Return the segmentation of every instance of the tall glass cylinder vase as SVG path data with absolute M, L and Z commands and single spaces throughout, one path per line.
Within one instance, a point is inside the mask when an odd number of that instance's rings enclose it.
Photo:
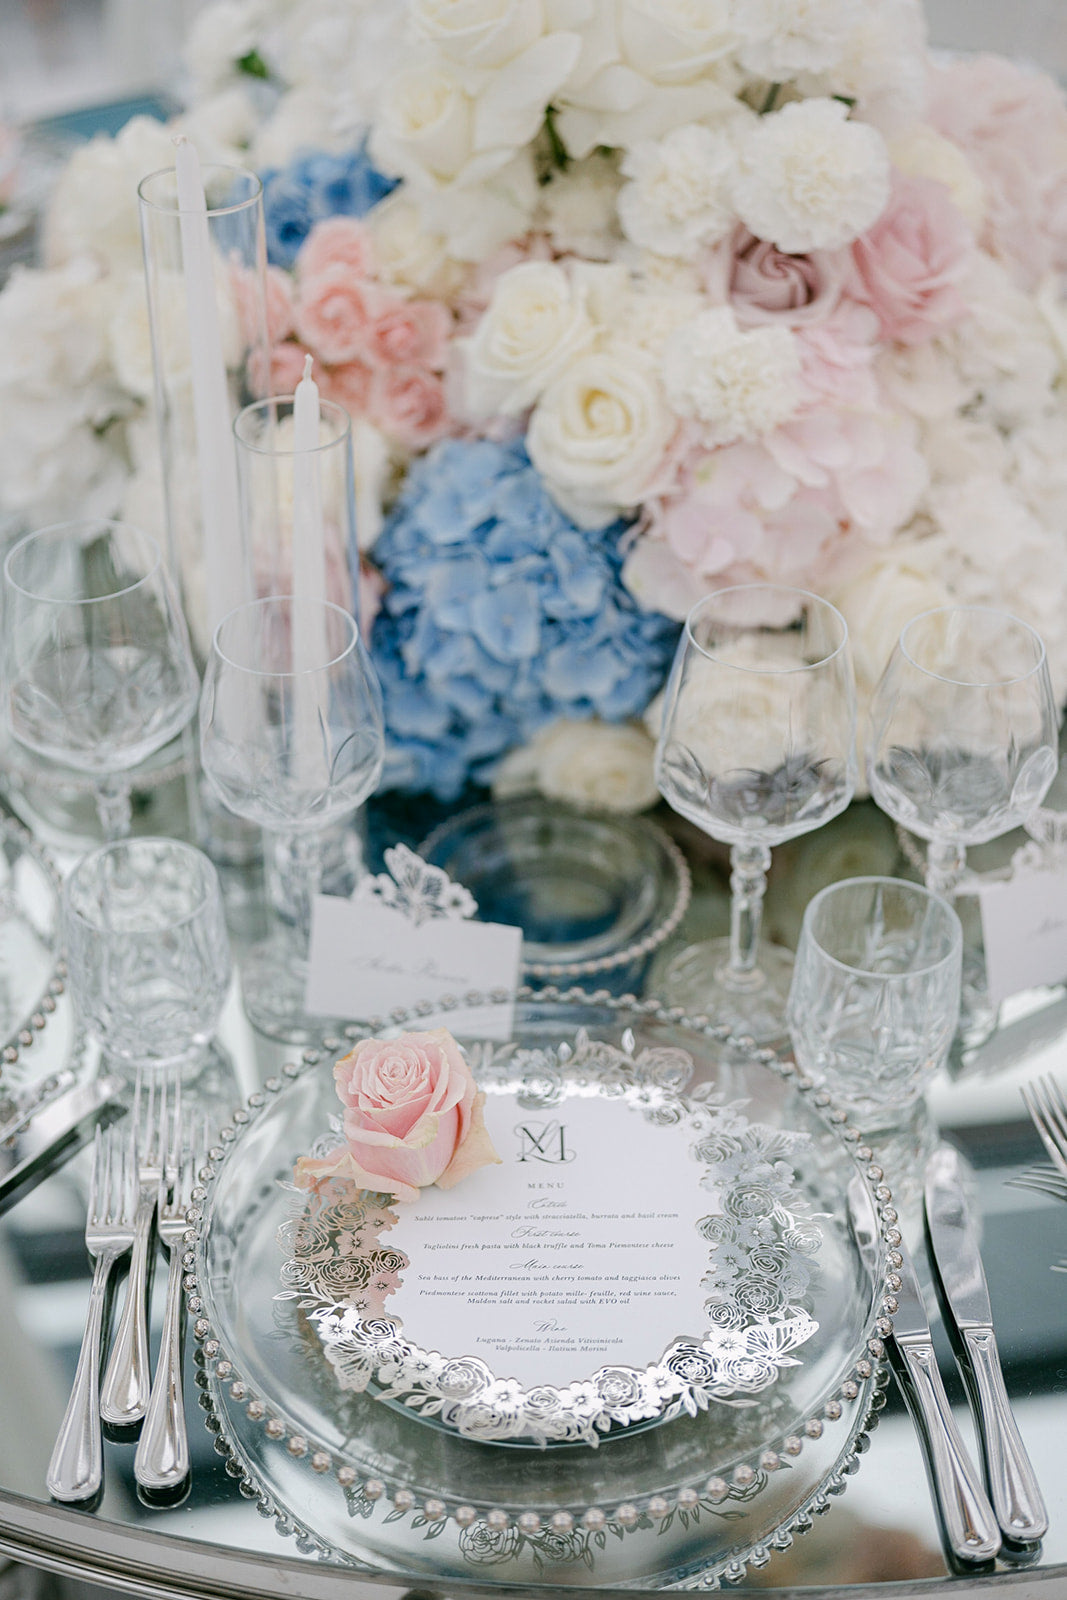
M 177 171 L 170 167 L 147 176 L 139 186 L 141 230 L 155 380 L 155 394 L 169 550 L 196 654 L 201 664 L 208 659 L 214 628 L 226 613 L 253 597 L 253 576 L 239 512 L 233 418 L 254 395 L 263 393 L 269 368 L 266 299 L 266 254 L 261 185 L 254 173 L 237 167 L 205 165 L 201 170 L 205 200 L 203 211 L 180 202 Z M 190 798 L 196 834 L 203 848 L 218 862 L 244 863 L 259 854 L 258 834 L 220 808 L 210 789 L 194 776 Z

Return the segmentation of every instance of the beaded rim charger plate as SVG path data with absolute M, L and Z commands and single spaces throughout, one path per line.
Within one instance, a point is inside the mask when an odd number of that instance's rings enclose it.
M 720 1166 L 750 1175 L 709 1188 L 706 1295 L 720 1310 L 709 1325 L 744 1334 L 746 1301 L 761 1301 L 764 1326 L 802 1316 L 813 1326 L 769 1383 L 717 1393 L 705 1365 L 680 1363 L 689 1405 L 675 1391 L 648 1429 L 612 1419 L 600 1449 L 560 1448 L 552 1432 L 544 1449 L 507 1450 L 434 1415 L 429 1427 L 405 1389 L 384 1406 L 370 1383 L 344 1388 L 317 1323 L 326 1304 L 282 1281 L 296 1260 L 291 1167 L 328 1123 L 333 1093 L 329 1063 L 346 1041 L 330 1041 L 255 1095 L 210 1153 L 206 1185 L 191 1213 L 185 1261 L 195 1333 L 204 1346 L 209 1423 L 242 1486 L 313 1548 L 381 1570 L 466 1576 L 491 1563 L 495 1577 L 526 1581 L 699 1583 L 778 1540 L 780 1547 L 843 1487 L 881 1400 L 883 1339 L 889 1328 L 886 1281 L 899 1237 L 888 1191 L 858 1132 L 789 1064 L 652 1003 L 552 991 L 519 997 L 512 1042 L 531 1089 L 582 1076 L 570 1063 L 592 1050 L 617 1075 L 622 1096 L 655 1089 L 637 1115 L 675 1113 L 679 1096 L 700 1114 L 694 1133 L 721 1144 Z M 502 1047 L 462 1037 L 485 1075 Z M 646 1070 L 658 1060 L 676 1075 L 666 1096 Z M 776 1185 L 780 1232 L 770 1238 L 766 1190 Z M 819 1240 L 798 1272 L 799 1241 L 809 1227 Z M 344 1255 L 315 1234 L 341 1280 Z M 433 1025 L 424 1008 L 391 1024 Z M 660 1354 L 677 1349 L 677 1329 L 665 1328 Z M 373 1022 L 346 1030 L 349 1040 L 383 1029 Z M 679 1054 L 688 1056 L 694 1070 L 682 1089 Z M 851 1219 L 867 1209 L 864 1239 Z M 345 1316 L 342 1295 L 325 1315 Z M 559 1415 L 558 1396 L 550 1396 L 544 1412 Z
M 11 1076 L 57 1009 L 57 1003 L 65 988 L 66 969 L 60 946 L 60 882 L 56 867 L 22 824 L 8 817 L 0 817 L 0 1061 L 5 1079 Z

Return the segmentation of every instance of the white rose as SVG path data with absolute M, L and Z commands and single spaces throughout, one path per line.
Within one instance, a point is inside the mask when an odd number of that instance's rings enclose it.
M 869 695 L 878 681 L 907 622 L 921 613 L 951 603 L 951 596 L 937 573 L 939 549 L 936 541 L 909 541 L 902 539 L 891 544 L 887 550 L 829 597 L 847 621 L 857 687 L 862 694 Z
M 371 237 L 375 275 L 385 282 L 424 295 L 447 298 L 460 286 L 465 270 L 448 256 L 443 236 L 429 231 L 423 226 L 420 210 L 401 189 L 388 196 L 371 210 L 362 220 Z
M 639 724 L 609 724 L 595 720 L 575 721 L 561 719 L 540 732 L 532 743 L 537 785 L 544 797 L 581 807 L 626 814 L 646 810 L 660 799 L 654 773 L 654 742 Z
M 659 138 L 684 123 L 710 121 L 735 113 L 739 74 L 728 57 L 738 39 L 730 20 L 730 0 L 596 0 L 594 15 L 582 31 L 582 54 L 557 100 L 561 109 L 556 125 L 571 155 L 582 158 L 599 145 L 626 149 L 639 140 Z
M 890 196 L 891 172 L 885 141 L 873 127 L 848 119 L 848 108 L 837 100 L 817 99 L 794 102 L 758 121 L 741 140 L 739 173 L 733 190 L 737 214 L 753 234 L 789 254 L 842 247 L 867 230 L 883 212 Z
M 851 36 L 862 20 L 864 0 L 736 0 L 733 19 L 744 40 L 737 55 L 746 72 L 770 82 L 787 82 L 802 72 L 822 72 L 835 66 L 844 53 Z
M 423 226 L 431 233 L 444 239 L 447 253 L 458 262 L 481 262 L 510 241 L 527 233 L 537 201 L 538 186 L 529 149 L 520 151 L 502 166 L 497 166 L 495 157 L 487 162 L 472 161 L 454 182 L 436 183 L 427 177 L 408 184 L 405 191 L 417 206 Z
M 251 164 L 260 169 L 287 166 L 301 150 L 312 149 L 337 150 L 350 141 L 340 138 L 333 125 L 333 113 L 329 99 L 318 89 L 302 86 L 290 90 L 279 100 L 272 113 L 255 134 L 250 149 Z
M 987 210 L 987 197 L 984 183 L 959 146 L 939 133 L 929 124 L 920 122 L 912 125 L 889 143 L 889 151 L 894 166 L 906 175 L 925 177 L 941 183 L 948 189 L 954 204 L 972 225 L 977 234 L 980 230 Z
M 674 420 L 662 399 L 653 364 L 642 351 L 618 344 L 577 358 L 544 392 L 533 413 L 527 433 L 527 449 L 553 497 L 582 527 L 602 526 L 621 510 L 638 504 L 674 430 Z
M 571 163 L 565 171 L 555 173 L 541 191 L 538 226 L 548 233 L 557 253 L 574 254 L 590 261 L 607 261 L 614 258 L 619 242 L 616 206 L 620 180 L 614 157 L 596 153 L 583 161 Z
M 232 78 L 237 70 L 237 64 L 257 46 L 260 23 L 259 7 L 255 0 L 213 0 L 194 16 L 183 52 L 185 62 L 193 79 L 198 98 L 211 93 Z
M 173 133 L 182 132 L 196 147 L 204 161 L 226 165 L 240 166 L 247 163 L 246 149 L 258 129 L 260 116 L 246 88 L 240 84 L 236 84 L 196 104 L 171 124 Z
M 735 224 L 730 189 L 737 160 L 733 139 L 728 132 L 692 124 L 672 130 L 661 142 L 644 141 L 633 144 L 622 164 L 622 174 L 630 180 L 618 195 L 618 215 L 624 234 L 635 244 L 663 255 L 692 259 L 705 247 L 724 237 Z
M 387 88 L 371 140 L 372 158 L 389 172 L 404 177 L 417 176 L 426 171 L 441 179 L 455 177 L 469 161 L 474 151 L 474 105 L 455 72 L 444 63 L 428 62 L 406 68 L 394 77 Z
M 712 445 L 759 437 L 792 417 L 800 402 L 800 358 L 792 331 L 775 325 L 742 331 L 729 307 L 715 307 L 679 327 L 667 340 L 661 364 L 669 404 L 678 415 L 703 422 L 707 442 Z
M 463 64 L 492 69 L 511 59 L 543 34 L 544 18 L 541 0 L 409 0 L 409 25 L 414 36 L 431 44 L 443 54 Z
M 115 139 L 100 134 L 76 151 L 60 176 L 46 215 L 43 230 L 45 262 L 56 267 L 86 254 L 112 270 L 136 270 L 141 267 L 142 253 L 137 188 L 144 176 L 175 164 L 171 132 L 154 118 L 136 117 L 128 121 Z
M 564 269 L 556 264 L 530 261 L 513 268 L 498 279 L 491 300 L 473 336 L 463 343 L 466 407 L 472 416 L 517 415 L 531 406 L 557 374 L 591 344 L 594 328 L 581 295 Z

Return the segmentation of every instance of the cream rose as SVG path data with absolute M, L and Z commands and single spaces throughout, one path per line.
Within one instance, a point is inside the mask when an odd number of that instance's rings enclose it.
M 365 216 L 364 225 L 370 239 L 377 276 L 384 282 L 419 293 L 447 298 L 457 290 L 464 276 L 464 268 L 449 258 L 442 235 L 429 232 L 423 225 L 419 209 L 400 190 L 387 197 Z
M 653 770 L 654 742 L 642 726 L 633 723 L 611 724 L 594 719 L 586 721 L 560 719 L 540 731 L 528 745 L 510 753 L 501 764 L 492 783 L 496 797 L 538 791 L 547 798 L 584 808 L 605 810 L 620 814 L 632 814 L 654 805 L 659 797 Z
M 585 306 L 585 298 L 562 266 L 530 260 L 510 269 L 497 280 L 488 306 L 473 336 L 463 343 L 465 409 L 475 418 L 492 414 L 517 415 L 535 403 L 549 383 L 593 342 L 593 324 Z
M 545 391 L 534 411 L 527 434 L 527 450 L 553 497 L 582 527 L 602 526 L 621 509 L 637 505 L 674 431 L 674 420 L 663 400 L 653 364 L 645 353 L 631 346 L 612 345 L 580 357 Z
M 543 26 L 543 8 L 541 0 L 410 0 L 408 11 L 409 26 L 415 37 L 427 41 L 443 54 L 461 63 L 486 68 L 498 67 L 522 51 L 541 35 Z

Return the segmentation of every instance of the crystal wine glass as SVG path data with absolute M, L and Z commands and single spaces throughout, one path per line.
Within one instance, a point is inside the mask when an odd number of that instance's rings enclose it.
M 919 615 L 906 624 L 872 698 L 867 749 L 868 782 L 873 799 L 898 823 L 927 841 L 926 886 L 951 901 L 964 873 L 966 846 L 988 841 L 1022 824 L 1037 808 L 1053 780 L 1057 766 L 1057 716 L 1042 639 L 1030 626 L 1008 613 L 982 606 L 941 607 Z M 998 1014 L 988 1000 L 984 959 L 973 946 L 964 950 L 960 1037 L 965 1044 L 975 1047 L 992 1033 Z
M 380 688 L 351 614 L 330 602 L 288 596 L 259 599 L 233 610 L 217 627 L 200 703 L 200 745 L 203 770 L 226 808 L 265 829 L 289 835 L 287 903 L 294 907 L 295 927 L 289 938 L 276 933 L 253 950 L 242 971 L 246 1012 L 255 1025 L 271 1036 L 297 1042 L 317 1032 L 303 1005 L 311 908 L 323 867 L 318 831 L 354 813 L 376 786 L 384 759 L 384 735 Z
M 28 749 L 89 774 L 94 781 L 97 810 L 107 840 L 121 839 L 130 830 L 129 771 L 177 736 L 197 708 L 198 681 L 186 625 L 157 542 L 143 531 L 118 521 L 88 520 L 55 525 L 24 537 L 9 552 L 4 563 L 3 714 L 12 736 Z
M 662 991 L 671 1003 L 710 1013 L 760 1041 L 781 1037 L 793 958 L 779 946 L 758 947 L 770 847 L 821 826 L 847 806 L 855 786 L 855 694 L 845 619 L 830 603 L 805 591 L 766 583 L 722 589 L 698 603 L 687 619 L 667 688 L 656 758 L 657 782 L 668 803 L 703 831 L 731 847 L 731 936 L 688 948 L 663 972 Z
M 918 615 L 906 625 L 872 698 L 867 758 L 869 787 L 876 802 L 898 823 L 927 841 L 926 887 L 951 899 L 964 870 L 966 846 L 990 840 L 1022 824 L 1041 802 L 1057 770 L 1057 716 L 1043 642 L 1031 627 L 1008 613 L 987 607 L 943 607 Z

